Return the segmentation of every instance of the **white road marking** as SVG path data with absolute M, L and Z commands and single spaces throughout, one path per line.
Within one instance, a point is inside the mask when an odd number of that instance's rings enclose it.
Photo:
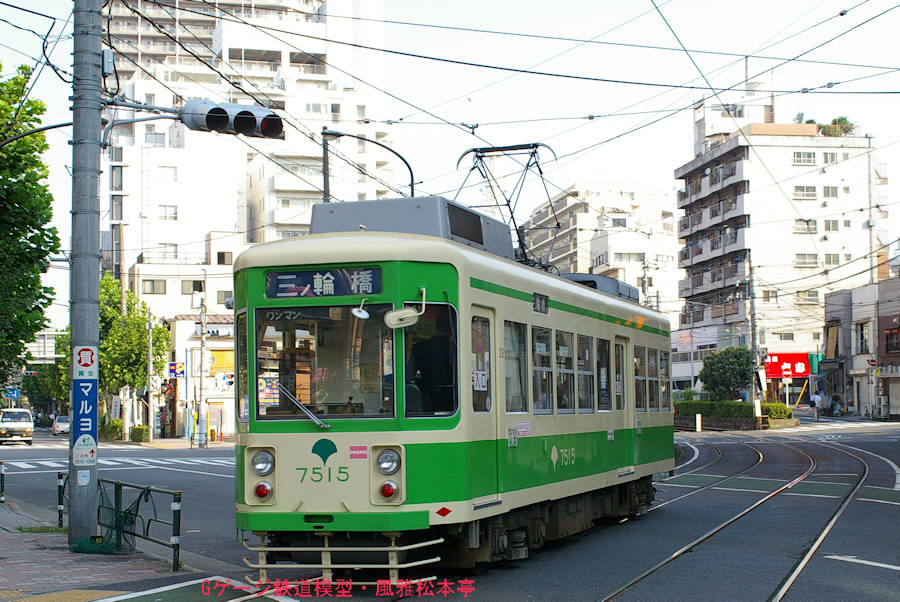
M 674 468 L 682 468 L 690 464 L 696 460 L 699 456 L 699 452 L 698 448 L 689 442 L 685 441 L 683 443 L 687 446 L 692 449 L 693 453 L 692 457 L 688 461 L 677 466 Z
M 14 466 L 21 468 L 27 468 L 25 469 L 35 468 L 35 466 L 34 465 L 23 462 L 7 461 L 6 464 Z
M 42 460 L 38 460 L 34 462 L 51 468 L 60 468 L 67 467 L 67 464 L 60 462 L 48 461 Z
M 826 555 L 825 558 L 860 564 L 897 571 L 900 571 L 900 566 L 893 565 L 872 561 L 865 560 L 852 556 Z
M 837 445 L 849 448 L 859 452 L 866 453 L 882 460 L 888 464 L 893 470 L 895 474 L 895 481 L 894 490 L 900 490 L 900 467 L 889 459 L 867 450 L 840 443 L 835 444 Z

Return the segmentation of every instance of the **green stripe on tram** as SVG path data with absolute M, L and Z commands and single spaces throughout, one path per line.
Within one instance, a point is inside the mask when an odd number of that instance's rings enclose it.
M 670 331 L 631 321 L 611 315 L 558 301 L 551 298 L 548 302 L 549 307 L 567 312 L 592 318 L 613 324 L 623 326 L 650 333 L 668 337 Z M 470 276 L 470 287 L 531 303 L 533 299 L 533 294 L 482 280 Z
M 672 458 L 672 426 L 643 427 L 639 436 L 634 429 L 617 430 L 612 441 L 608 441 L 607 431 L 518 438 L 518 447 L 509 448 L 505 439 L 447 443 L 405 444 L 407 504 L 467 500 L 493 494 L 511 492 L 612 471 L 625 466 L 636 466 Z M 634 447 L 634 456 L 626 459 L 626 453 Z M 555 463 L 552 456 L 554 447 L 557 451 Z M 500 478 L 495 470 L 499 460 Z M 574 448 L 574 462 L 571 452 Z

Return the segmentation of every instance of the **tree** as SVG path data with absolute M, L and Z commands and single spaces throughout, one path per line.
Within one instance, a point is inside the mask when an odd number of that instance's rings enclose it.
M 48 263 L 48 257 L 59 250 L 59 240 L 55 228 L 48 227 L 52 214 L 52 197 L 45 182 L 49 171 L 39 157 L 48 147 L 43 133 L 24 137 L 0 148 L 0 271 L 3 275 L 3 293 L 0 297 L 0 382 L 5 381 L 26 363 L 26 343 L 34 341 L 36 333 L 47 325 L 44 311 L 53 300 L 53 289 L 42 285 L 41 276 Z M 5 140 L 38 127 L 46 106 L 41 101 L 24 98 L 30 75 L 30 68 L 21 66 L 14 77 L 0 83 L 0 139 Z
M 33 408 L 45 413 L 56 408 L 62 414 L 68 414 L 68 378 L 64 383 L 60 373 L 66 373 L 68 369 L 62 367 L 58 364 L 41 364 L 33 367 L 37 375 L 23 377 L 22 386 L 23 392 L 28 398 Z M 65 334 L 66 344 L 69 336 Z M 68 354 L 68 346 L 65 350 Z
M 750 385 L 752 375 L 751 356 L 750 351 L 745 348 L 730 347 L 711 353 L 704 361 L 699 377 L 703 383 L 703 387 L 716 398 L 722 400 L 731 400 L 740 398 L 742 390 Z
M 833 119 L 830 124 L 826 125 L 822 124 L 818 124 L 818 129 L 823 136 L 830 137 L 839 137 L 851 134 L 856 125 L 849 121 L 847 117 L 843 116 L 840 116 Z

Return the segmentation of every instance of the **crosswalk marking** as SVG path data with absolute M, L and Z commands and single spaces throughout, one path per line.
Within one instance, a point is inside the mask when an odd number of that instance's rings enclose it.
M 35 460 L 37 461 L 34 461 L 38 464 L 52 468 L 61 468 L 69 466 L 65 463 L 54 461 Z
M 10 461 L 6 462 L 6 464 L 17 467 L 29 469 L 31 468 L 35 468 L 35 466 L 31 464 L 24 462 L 19 462 Z
M 164 469 L 168 467 L 180 466 L 179 470 L 191 467 L 197 469 L 203 466 L 209 466 L 223 468 L 234 468 L 234 459 L 230 457 L 184 458 L 130 458 L 118 456 L 109 456 L 96 459 L 99 467 L 125 469 L 130 467 L 151 469 L 155 468 Z M 46 469 L 63 469 L 68 466 L 67 461 L 63 459 L 46 460 L 30 458 L 26 461 L 4 461 L 9 473 L 17 473 L 27 471 L 52 472 Z

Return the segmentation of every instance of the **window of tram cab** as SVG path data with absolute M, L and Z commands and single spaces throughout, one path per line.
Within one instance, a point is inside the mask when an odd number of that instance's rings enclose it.
M 374 304 L 364 306 L 370 317 L 364 319 L 350 312 L 358 305 L 256 309 L 257 418 L 261 420 L 280 419 L 309 419 L 303 408 L 325 418 L 392 417 L 394 413 L 394 390 L 393 331 L 384 324 L 384 314 L 393 307 L 389 304 Z
M 528 382 L 527 365 L 527 328 L 525 324 L 508 321 L 504 321 L 504 357 L 506 376 L 505 392 L 506 396 L 506 413 L 528 412 L 527 395 Z
M 659 382 L 658 359 L 658 349 L 647 348 L 647 377 L 648 405 L 650 411 L 659 411 Z
M 552 414 L 552 368 L 551 363 L 552 343 L 552 332 L 549 328 L 532 327 L 532 338 L 533 378 L 532 382 L 533 406 L 535 414 Z
M 405 415 L 410 416 L 445 416 L 455 414 L 458 406 L 457 352 L 458 348 L 457 321 L 455 310 L 447 304 L 426 304 L 425 311 L 414 325 L 404 329 L 405 375 Z M 420 308 L 419 304 L 408 304 L 409 307 Z
M 669 411 L 671 406 L 670 387 L 669 360 L 670 356 L 669 351 L 659 351 L 659 376 L 660 398 L 661 411 Z
M 647 411 L 647 403 L 646 385 L 647 379 L 646 354 L 646 347 L 634 345 L 633 349 L 634 373 L 635 403 L 635 407 L 636 411 Z
M 490 322 L 488 318 L 480 316 L 473 316 L 471 327 L 471 361 L 473 374 L 472 379 L 472 395 L 473 411 L 478 412 L 490 412 L 492 408 L 491 388 L 491 359 Z

